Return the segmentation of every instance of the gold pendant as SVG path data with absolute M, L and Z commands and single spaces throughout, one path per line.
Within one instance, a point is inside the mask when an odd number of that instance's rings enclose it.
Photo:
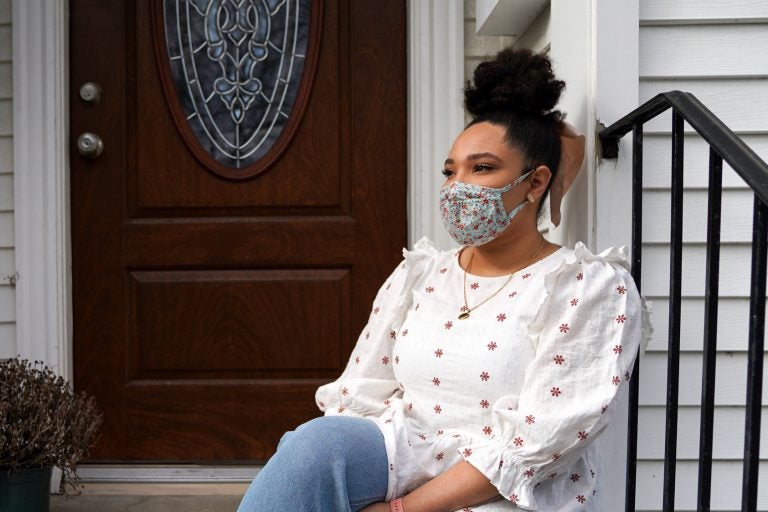
M 458 316 L 459 321 L 460 320 L 461 320 L 469 318 L 471 312 L 467 311 L 462 313 Z

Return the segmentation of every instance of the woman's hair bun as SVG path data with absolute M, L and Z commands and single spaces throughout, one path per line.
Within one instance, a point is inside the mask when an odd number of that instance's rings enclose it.
M 565 83 L 554 76 L 550 60 L 547 56 L 533 52 L 527 49 L 505 49 L 498 53 L 495 59 L 481 63 L 474 72 L 473 83 L 468 82 L 465 89 L 465 109 L 476 119 L 505 113 L 520 116 L 550 116 L 559 121 L 563 117 L 561 112 L 552 110 L 557 104 Z

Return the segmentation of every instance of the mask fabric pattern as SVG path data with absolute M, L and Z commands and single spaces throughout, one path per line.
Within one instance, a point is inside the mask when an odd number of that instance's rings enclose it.
M 456 242 L 462 245 L 478 246 L 489 242 L 497 237 L 509 224 L 512 219 L 527 204 L 526 200 L 507 214 L 503 204 L 502 195 L 516 186 L 530 174 L 532 170 L 519 177 L 512 183 L 500 188 L 494 188 L 461 182 L 455 182 L 440 190 L 440 210 L 444 227 Z

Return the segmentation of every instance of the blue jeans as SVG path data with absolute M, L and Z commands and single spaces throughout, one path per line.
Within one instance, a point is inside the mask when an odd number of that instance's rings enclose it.
M 255 478 L 240 504 L 237 512 L 355 512 L 372 503 L 385 500 L 388 482 L 388 463 L 383 435 L 374 422 L 363 418 L 329 416 L 314 419 L 285 434 L 278 445 L 277 451 Z

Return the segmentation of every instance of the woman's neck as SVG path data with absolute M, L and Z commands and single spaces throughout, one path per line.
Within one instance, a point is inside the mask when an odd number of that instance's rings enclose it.
M 524 268 L 555 251 L 558 247 L 553 244 L 548 243 L 537 230 L 533 230 L 514 237 L 502 237 L 482 246 L 468 247 L 463 250 L 460 259 L 461 266 L 466 270 L 471 258 L 471 273 L 480 276 L 497 276 L 510 274 Z

